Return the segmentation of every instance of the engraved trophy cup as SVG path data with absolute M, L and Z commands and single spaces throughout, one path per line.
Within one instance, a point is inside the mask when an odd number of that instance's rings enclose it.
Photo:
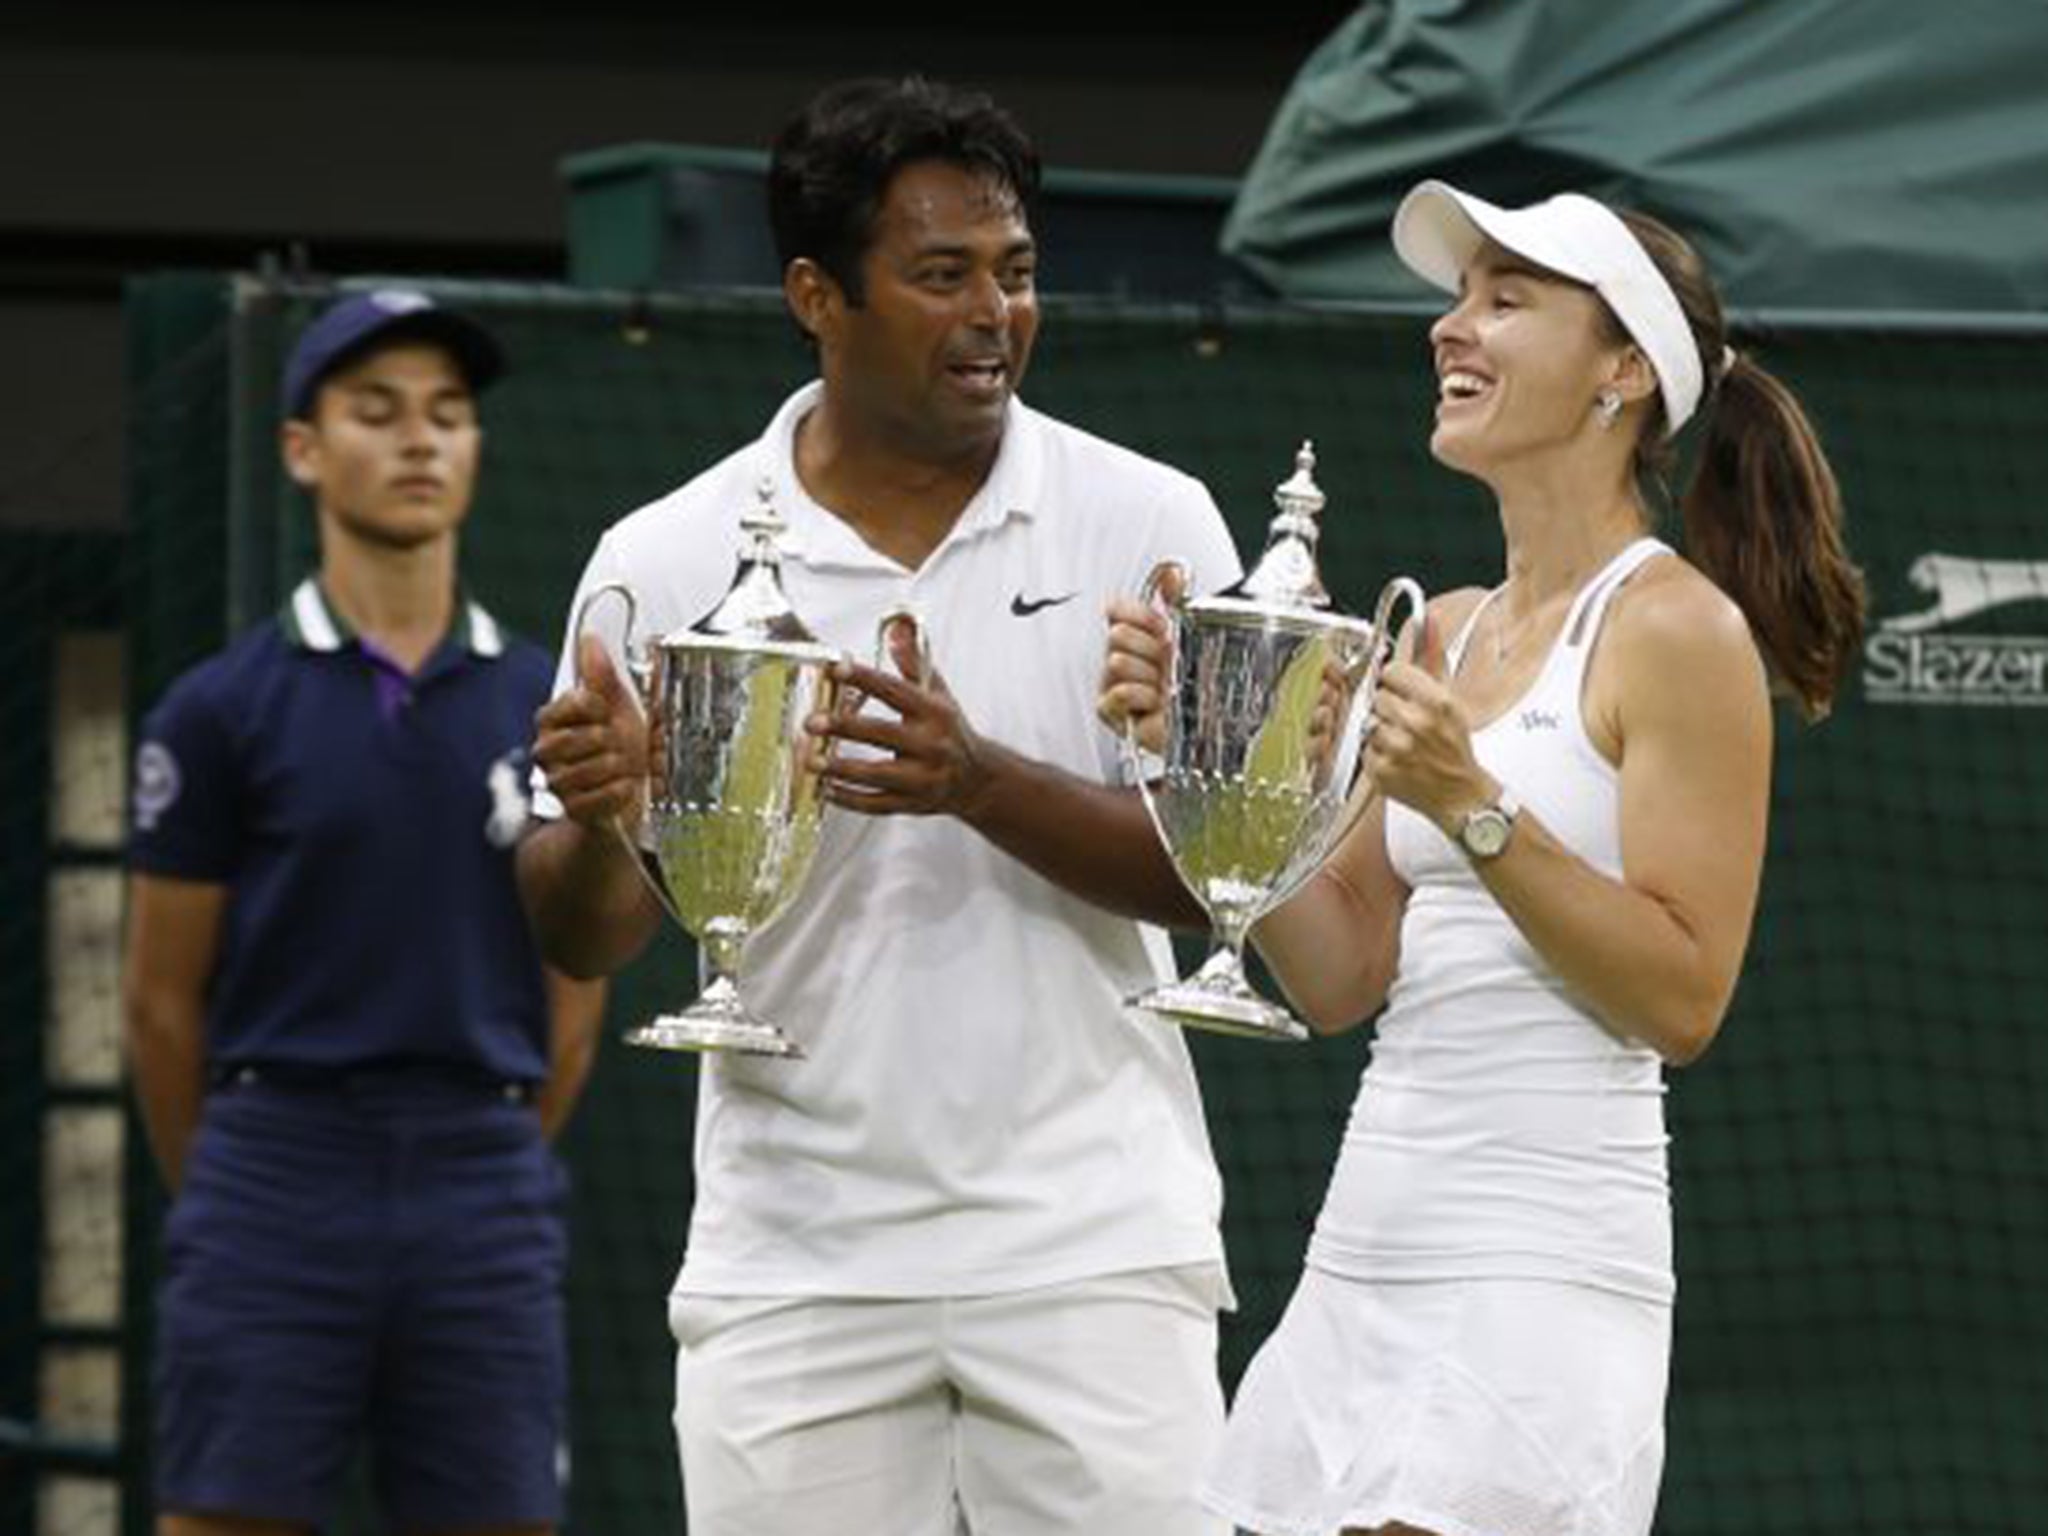
M 626 665 L 650 732 L 647 803 L 639 842 L 613 824 L 664 910 L 699 941 L 711 978 L 693 1004 L 640 1025 L 625 1037 L 631 1044 L 666 1050 L 717 1051 L 796 1058 L 805 1053 L 781 1028 L 746 1007 L 736 982 L 746 941 L 776 916 L 800 889 L 817 850 L 823 807 L 820 752 L 804 727 L 808 716 L 833 709 L 838 690 L 832 671 L 843 653 L 819 641 L 792 609 L 781 583 L 778 540 L 785 526 L 772 506 L 772 482 L 764 479 L 741 525 L 744 541 L 732 585 L 716 608 L 688 628 L 635 643 L 637 599 L 625 583 L 605 583 L 585 597 L 574 626 L 579 638 L 592 604 L 612 593 L 626 602 Z
M 1424 592 L 1410 577 L 1394 577 L 1380 591 L 1370 623 L 1335 611 L 1319 576 L 1316 548 L 1324 496 L 1313 480 L 1314 449 L 1304 442 L 1291 477 L 1277 488 L 1266 550 L 1249 576 L 1220 594 L 1193 598 L 1164 593 L 1165 579 L 1178 563 L 1163 561 L 1146 582 L 1145 599 L 1166 607 L 1173 641 L 1165 692 L 1163 767 L 1154 781 L 1136 774 L 1153 821 L 1184 883 L 1209 915 L 1221 944 L 1195 974 L 1127 1001 L 1182 1026 L 1259 1038 L 1300 1040 L 1308 1033 L 1286 1008 L 1259 996 L 1243 973 L 1242 950 L 1251 926 L 1308 878 L 1364 808 L 1351 792 L 1381 669 L 1391 649 L 1395 605 L 1405 597 L 1412 617 L 1423 610 Z M 1137 762 L 1135 728 L 1126 726 L 1126 752 Z

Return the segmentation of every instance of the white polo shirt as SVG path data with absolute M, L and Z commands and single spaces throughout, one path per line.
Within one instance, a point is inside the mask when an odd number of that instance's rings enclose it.
M 803 1044 L 804 1061 L 708 1056 L 700 1077 L 694 1209 L 678 1293 L 924 1297 L 1004 1292 L 1141 1268 L 1221 1261 L 1219 1187 L 1188 1052 L 1178 1031 L 1127 1012 L 1121 998 L 1172 973 L 1166 936 L 1065 893 L 951 817 L 862 817 L 831 809 L 806 889 L 749 948 L 743 983 L 748 1002 Z M 905 603 L 924 616 L 935 665 L 978 733 L 1092 781 L 1122 782 L 1116 741 L 1094 716 L 1109 597 L 1135 594 L 1158 559 L 1185 560 L 1200 591 L 1228 584 L 1240 571 L 1224 522 L 1199 481 L 1013 403 L 992 473 L 939 548 L 914 572 L 881 555 L 806 495 L 793 468 L 794 429 L 820 396 L 815 383 L 786 401 L 761 439 L 614 526 L 601 538 L 578 592 L 624 579 L 639 597 L 641 636 L 689 625 L 715 606 L 732 577 L 741 517 L 766 473 L 787 524 L 783 579 L 795 608 L 821 639 L 868 659 L 881 615 Z M 544 791 L 535 810 L 560 814 Z

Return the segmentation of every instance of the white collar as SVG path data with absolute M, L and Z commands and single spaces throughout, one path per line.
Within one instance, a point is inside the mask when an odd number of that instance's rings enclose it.
M 823 397 L 823 382 L 813 380 L 785 400 L 759 441 L 759 471 L 771 481 L 776 509 L 789 527 L 780 544 L 785 557 L 809 564 L 869 565 L 888 560 L 868 545 L 843 520 L 814 500 L 802 483 L 795 466 L 795 438 L 801 422 Z M 1007 406 L 1001 443 L 991 470 L 940 546 L 980 535 L 1016 518 L 1031 519 L 1037 515 L 1045 474 L 1045 422 L 1037 413 L 1014 396 Z
M 321 653 L 336 652 L 359 638 L 345 617 L 331 607 L 316 576 L 308 576 L 299 583 L 278 616 L 288 640 L 304 649 Z M 450 637 L 471 653 L 485 659 L 501 656 L 504 650 L 503 632 L 495 619 L 480 604 L 459 596 Z

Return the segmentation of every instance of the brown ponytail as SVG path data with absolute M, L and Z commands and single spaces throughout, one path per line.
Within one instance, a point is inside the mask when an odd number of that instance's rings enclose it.
M 1702 423 L 1695 473 L 1680 499 L 1687 555 L 1743 610 L 1776 683 L 1793 697 L 1809 722 L 1827 715 L 1839 680 L 1861 643 L 1867 600 L 1864 577 L 1847 550 L 1840 490 L 1811 423 L 1792 391 L 1748 357 L 1728 351 L 1726 323 L 1717 294 L 1698 256 L 1678 234 L 1648 216 L 1624 211 L 1620 215 L 1672 286 L 1700 348 L 1707 387 L 1696 416 Z M 1665 435 L 1661 406 L 1655 400 L 1636 453 L 1638 473 L 1647 483 L 1666 484 L 1674 455 Z

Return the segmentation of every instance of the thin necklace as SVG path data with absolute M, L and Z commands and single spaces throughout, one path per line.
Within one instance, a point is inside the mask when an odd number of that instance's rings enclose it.
M 1507 617 L 1507 603 L 1506 598 L 1509 582 L 1504 582 L 1497 591 L 1493 603 L 1495 621 L 1493 625 L 1493 659 L 1497 669 L 1504 663 L 1507 652 L 1506 639 Z
M 1492 627 L 1493 649 L 1493 658 L 1497 668 L 1503 664 L 1510 648 L 1507 643 L 1508 627 L 1506 594 L 1508 583 L 1504 582 L 1491 604 L 1495 621 Z M 1534 624 L 1534 614 L 1526 623 Z
M 1493 628 L 1493 652 L 1495 664 L 1503 663 L 1507 654 L 1506 635 L 1506 596 L 1513 579 L 1512 575 L 1497 588 L 1489 602 L 1494 611 L 1495 621 Z M 1595 566 L 1592 574 L 1583 581 L 1574 583 L 1571 589 L 1574 593 L 1583 590 L 1585 583 L 1607 567 L 1618 556 L 1618 552 Z

